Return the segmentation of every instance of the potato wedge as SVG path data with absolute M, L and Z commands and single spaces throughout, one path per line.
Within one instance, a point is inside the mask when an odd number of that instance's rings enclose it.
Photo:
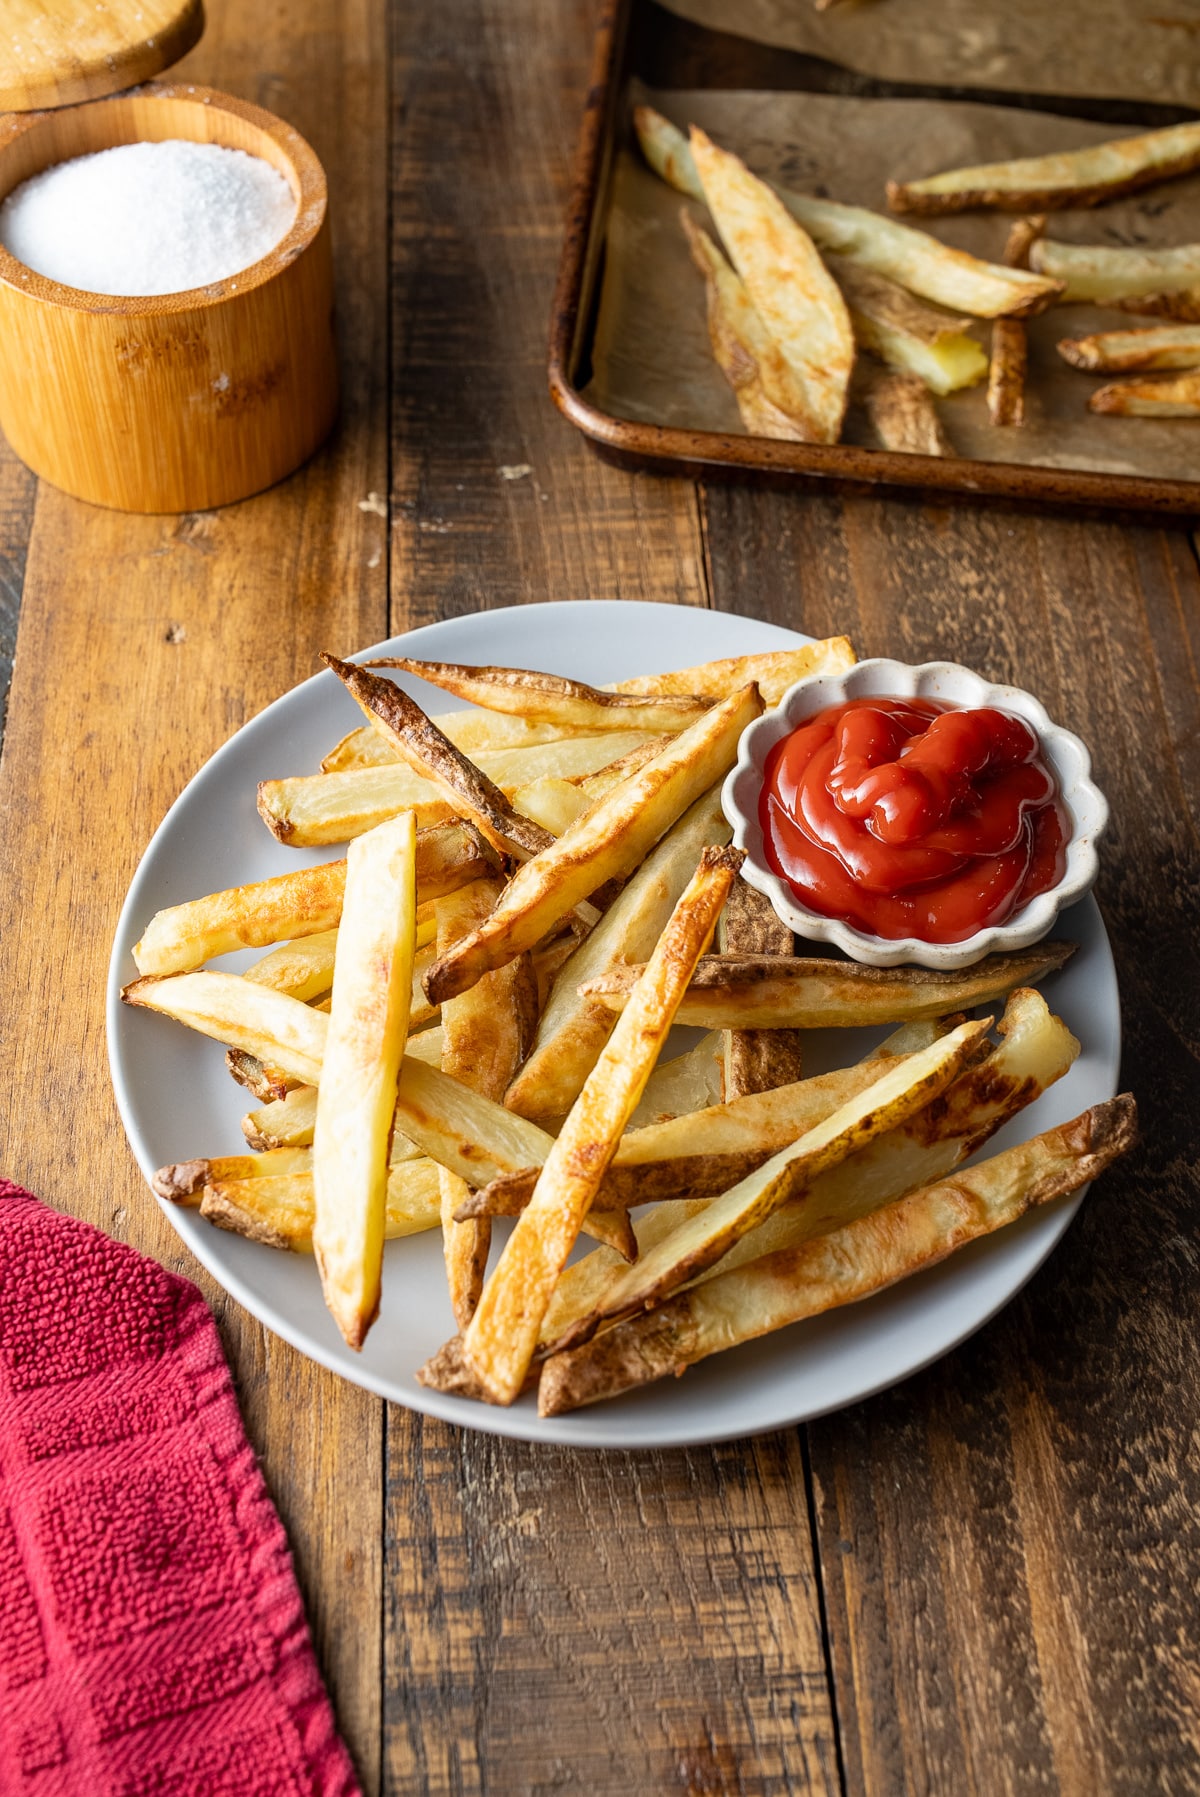
M 756 686 L 748 686 L 713 707 L 683 733 L 671 738 L 657 756 L 611 791 L 548 849 L 518 869 L 491 917 L 434 966 L 425 986 L 431 1002 L 440 1003 L 467 989 L 477 978 L 535 945 L 558 920 L 612 877 L 627 875 L 695 800 L 727 772 L 734 760 L 741 731 L 763 709 Z
M 715 787 L 691 806 L 641 865 L 589 937 L 576 949 L 557 977 L 539 1021 L 532 1049 L 504 1098 L 507 1105 L 519 1114 L 545 1124 L 566 1116 L 614 1029 L 614 1015 L 579 998 L 578 985 L 632 959 L 641 960 L 650 955 L 705 846 L 724 846 L 731 832 L 722 812 L 719 789 Z
M 248 1179 L 214 1178 L 204 1187 L 199 1200 L 200 1214 L 217 1226 L 265 1244 L 297 1252 L 311 1252 L 315 1205 L 311 1172 Z M 396 1239 L 436 1228 L 439 1222 L 438 1169 L 428 1159 L 417 1159 L 389 1168 L 384 1210 L 383 1239 Z
M 959 1248 L 1016 1220 L 1029 1210 L 1079 1189 L 1130 1149 L 1136 1137 L 1136 1109 L 1128 1094 L 1091 1109 L 1075 1120 L 906 1197 L 821 1238 L 758 1260 L 677 1294 L 659 1309 L 621 1324 L 575 1351 L 550 1358 L 544 1365 L 539 1388 L 539 1413 L 550 1417 L 631 1389 L 670 1372 L 676 1374 L 712 1353 L 870 1295 L 938 1263 Z
M 398 1076 L 407 1035 L 416 924 L 416 827 L 411 811 L 378 827 L 351 845 L 336 956 L 327 1042 L 322 1066 L 312 1153 L 315 1208 L 313 1243 L 325 1301 L 348 1345 L 359 1351 L 378 1310 L 381 1289 L 383 1232 L 388 1176 L 388 1153 Z
M 156 913 L 132 952 L 140 974 L 155 975 L 190 972 L 208 959 L 246 947 L 260 947 L 320 935 L 336 928 L 341 915 L 346 873 L 345 859 L 303 868 L 260 882 L 215 893 Z M 416 854 L 418 897 L 424 902 L 448 893 L 496 869 L 496 856 L 469 824 L 456 821 L 418 832 Z
M 595 1193 L 673 1023 L 675 1010 L 694 966 L 711 939 L 720 912 L 743 858 L 738 850 L 706 848 L 694 877 L 675 907 L 627 1009 L 555 1141 L 529 1205 L 518 1220 L 463 1339 L 463 1355 L 492 1402 L 511 1403 L 520 1392 L 533 1357 L 542 1320 Z
M 969 334 L 969 321 L 926 303 L 892 280 L 840 255 L 826 255 L 826 263 L 845 299 L 856 341 L 898 373 L 915 376 L 933 393 L 941 395 L 977 384 L 987 374 L 988 360 L 981 344 Z
M 771 1030 L 732 1030 L 724 1032 L 725 1064 L 724 1093 L 727 1101 L 800 1081 L 803 1069 L 803 1035 L 793 1029 Z M 795 940 L 789 928 L 779 919 L 768 899 L 741 879 L 731 891 L 719 925 L 718 940 L 722 953 L 767 954 L 791 958 L 795 952 Z
M 1085 301 L 1100 304 L 1143 302 L 1174 294 L 1190 307 L 1200 286 L 1200 243 L 1157 249 L 1066 243 L 1043 237 L 1033 243 L 1028 254 L 1031 267 L 1063 283 L 1062 303 Z M 1161 309 L 1147 303 L 1146 310 Z
M 1025 414 L 1024 396 L 1028 352 L 1026 327 L 1020 319 L 1001 318 L 993 322 L 987 396 L 989 416 L 994 426 L 1005 428 L 1022 426 Z M 1043 232 L 1045 223 L 1044 214 L 1017 221 L 1010 230 L 1004 256 L 1006 265 L 1027 269 L 1032 245 Z
M 451 807 L 431 782 L 400 762 L 335 773 L 288 777 L 259 783 L 258 812 L 276 838 L 292 846 L 318 846 L 347 841 L 405 809 L 415 809 L 419 824 L 446 824 L 451 818 Z M 598 773 L 615 759 L 641 747 L 645 736 L 634 732 L 609 732 L 601 734 L 557 739 L 544 743 L 480 753 L 479 768 L 505 792 L 548 773 L 571 779 Z
M 404 671 L 490 711 L 509 714 L 528 724 L 552 725 L 560 731 L 600 732 L 614 730 L 673 734 L 695 721 L 709 706 L 710 700 L 678 695 L 649 696 L 639 703 L 562 676 L 522 669 L 430 662 L 401 657 L 382 657 L 361 663 L 367 669 L 392 668 Z
M 446 1003 L 442 1011 L 442 1071 L 498 1103 L 523 1058 L 536 1021 L 536 986 L 529 956 L 522 956 L 498 971 L 484 976 L 470 991 Z M 483 1285 L 491 1239 L 490 1221 L 483 1216 L 459 1222 L 454 1215 L 471 1190 L 459 1175 L 442 1166 L 438 1173 L 445 1263 L 452 1307 L 459 1329 L 465 1328 L 474 1312 Z M 502 889 L 500 880 L 480 881 L 440 901 L 436 950 L 443 954 L 490 913 Z
M 1052 276 L 1013 270 L 983 261 L 949 247 L 921 231 L 865 209 L 777 188 L 781 201 L 823 251 L 832 251 L 948 309 L 984 318 L 1007 314 L 1027 316 L 1045 309 L 1061 289 Z M 650 166 L 679 191 L 702 201 L 705 197 L 686 137 L 673 125 L 650 107 L 635 108 L 634 120 L 640 144 Z
M 1186 123 L 1080 149 L 963 168 L 914 181 L 887 183 L 888 204 L 893 211 L 931 216 L 976 209 L 1047 210 L 1096 205 L 1184 173 L 1200 165 L 1200 123 Z
M 1057 345 L 1058 354 L 1072 366 L 1089 371 L 1112 372 L 1188 369 L 1200 366 L 1200 324 L 1182 324 L 1102 332 L 1079 338 L 1061 340 Z
M 757 684 L 764 707 L 775 707 L 789 688 L 804 677 L 844 672 L 856 662 L 855 652 L 847 637 L 835 637 L 793 650 L 776 651 L 716 661 L 670 673 L 636 677 L 621 682 L 615 690 L 628 693 L 690 691 L 693 687 L 715 698 L 726 699 L 750 683 Z
M 701 1028 L 848 1027 L 915 1020 L 992 1002 L 1016 987 L 1039 979 L 1061 966 L 1075 949 L 1073 944 L 1047 942 L 1008 954 L 991 956 L 958 974 L 909 966 L 879 968 L 821 958 L 714 956 L 702 960 L 680 1007 L 678 1022 Z M 584 983 L 582 995 L 620 1011 L 641 970 L 629 965 Z
M 956 452 L 943 427 L 929 389 L 921 379 L 909 374 L 878 371 L 871 374 L 862 384 L 863 403 L 882 447 L 893 452 L 930 456 L 953 456 Z
M 205 971 L 158 978 L 143 976 L 122 991 L 123 1002 L 160 1012 L 205 1035 L 279 1067 L 302 1084 L 315 1085 L 319 1080 L 328 1029 L 328 1017 L 295 999 L 235 975 Z
M 1154 380 L 1128 380 L 1110 383 L 1094 391 L 1089 398 L 1088 409 L 1095 414 L 1152 417 L 1200 417 L 1200 369 Z
M 844 301 L 806 230 L 790 215 L 777 195 L 736 157 L 718 147 L 695 126 L 689 138 L 693 159 L 713 219 L 767 337 L 777 347 L 791 376 L 786 412 L 807 434 L 807 441 L 837 443 L 846 407 L 850 374 L 854 360 L 854 338 Z M 781 394 L 772 389 L 770 364 L 762 368 L 764 391 L 774 405 L 781 405 Z

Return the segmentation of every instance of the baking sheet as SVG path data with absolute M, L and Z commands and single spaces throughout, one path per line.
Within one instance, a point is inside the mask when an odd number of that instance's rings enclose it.
M 630 103 L 645 99 L 682 126 L 695 121 L 762 175 L 799 190 L 883 210 L 886 178 L 910 178 L 960 164 L 1080 146 L 1105 140 L 1107 129 L 1053 116 L 964 102 L 869 100 L 790 93 L 703 92 L 659 94 L 634 83 Z M 600 409 L 620 419 L 745 435 L 733 395 L 713 360 L 707 334 L 704 282 L 692 263 L 678 218 L 685 203 L 703 221 L 705 209 L 684 199 L 649 171 L 633 143 L 617 153 L 600 302 L 585 396 Z M 1109 378 L 1072 369 L 1054 348 L 1060 338 L 1157 322 L 1109 309 L 1072 304 L 1030 320 L 1025 426 L 999 430 L 988 418 L 983 385 L 936 401 L 945 428 L 959 455 L 986 462 L 1200 481 L 1200 419 L 1152 420 L 1094 416 L 1085 409 L 1089 393 Z M 1109 206 L 1052 214 L 1050 235 L 1072 241 L 1166 246 L 1200 239 L 1200 174 L 1164 184 Z M 998 262 L 1012 221 L 1011 214 L 979 213 L 917 222 L 947 243 Z M 871 447 L 877 441 L 856 406 L 848 415 L 842 441 Z M 972 329 L 987 348 L 988 324 L 979 320 Z
M 876 79 L 1047 95 L 1136 100 L 1180 106 L 1200 105 L 1200 4 L 1195 0 L 1090 0 L 1089 4 L 1050 4 L 1043 0 L 855 0 L 820 13 L 809 0 L 661 0 L 671 12 L 694 23 L 770 45 L 817 56 Z

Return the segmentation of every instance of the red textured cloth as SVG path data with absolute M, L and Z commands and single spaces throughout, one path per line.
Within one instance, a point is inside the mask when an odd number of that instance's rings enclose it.
M 0 1179 L 0 1792 L 5 1797 L 357 1797 L 358 1785 L 317 1670 L 286 1538 L 245 1435 L 215 1325 L 196 1287 L 87 1225 L 50 1210 L 17 1186 Z

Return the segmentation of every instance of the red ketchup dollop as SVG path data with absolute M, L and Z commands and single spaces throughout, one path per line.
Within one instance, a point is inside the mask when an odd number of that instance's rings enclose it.
M 1069 820 L 1036 733 L 1020 718 L 995 708 L 956 709 L 931 700 L 870 697 L 822 710 L 774 747 L 767 760 L 759 811 L 767 860 L 806 907 L 883 938 L 953 944 L 1007 920 L 1033 897 L 1058 885 L 1065 871 Z

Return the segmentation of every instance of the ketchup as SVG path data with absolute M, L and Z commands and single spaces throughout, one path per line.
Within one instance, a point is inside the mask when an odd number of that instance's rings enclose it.
M 1004 922 L 1033 897 L 1056 886 L 1065 873 L 1068 820 L 1054 776 L 1042 756 L 1039 738 L 1023 720 L 998 709 L 955 709 L 932 700 L 868 697 L 821 711 L 774 747 L 765 765 L 760 814 L 767 860 L 806 907 L 883 938 L 952 943 Z

